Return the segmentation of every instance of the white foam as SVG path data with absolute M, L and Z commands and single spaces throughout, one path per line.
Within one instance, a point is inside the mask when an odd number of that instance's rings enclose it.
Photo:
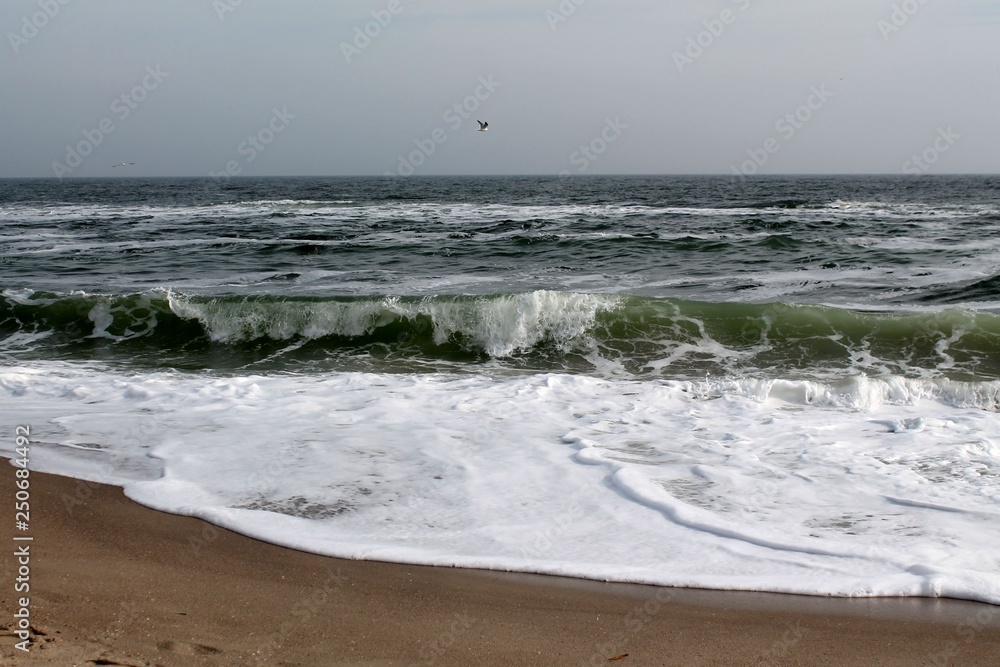
M 0 370 L 1 427 L 11 433 L 15 421 L 32 426 L 32 462 L 37 468 L 124 486 L 129 497 L 158 509 L 197 516 L 261 539 L 333 556 L 525 571 L 654 584 L 849 596 L 941 595 L 1000 604 L 1000 439 L 1000 385 L 857 378 L 837 386 L 791 381 L 622 382 L 564 375 L 499 378 L 341 373 L 324 376 L 216 376 L 161 373 L 135 376 L 57 363 Z M 191 535 L 192 549 L 210 548 L 199 535 Z M 10 456 L 13 438 L 1 445 Z
M 361 336 L 398 318 L 430 317 L 433 322 L 434 341 L 439 345 L 447 343 L 453 336 L 460 334 L 493 357 L 506 357 L 518 351 L 528 350 L 548 337 L 565 346 L 587 333 L 599 312 L 614 309 L 619 303 L 618 296 L 568 293 L 543 290 L 481 299 L 447 300 L 402 300 L 395 297 L 384 297 L 350 301 L 256 302 L 251 309 L 244 301 L 234 300 L 197 301 L 178 293 L 167 292 L 171 310 L 180 317 L 198 320 L 212 339 L 218 341 L 249 340 L 264 336 L 279 340 L 286 340 L 298 336 L 317 338 L 330 335 Z
M 861 217 L 880 219 L 888 217 L 905 219 L 909 221 L 919 220 L 926 223 L 931 218 L 963 219 L 997 214 L 1000 210 L 996 205 L 988 204 L 932 204 L 917 202 L 898 202 L 837 200 L 817 209 L 828 212 L 843 213 L 852 218 Z

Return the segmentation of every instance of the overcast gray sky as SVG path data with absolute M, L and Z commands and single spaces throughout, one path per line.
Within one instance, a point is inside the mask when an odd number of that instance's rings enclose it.
M 998 173 L 1000 165 L 1000 0 L 717 0 L 674 2 L 659 0 L 280 0 L 4 0 L 0 7 L 4 38 L 0 51 L 0 177 L 203 176 L 225 172 L 258 175 L 656 173 Z M 476 118 L 490 121 L 490 132 L 477 132 Z

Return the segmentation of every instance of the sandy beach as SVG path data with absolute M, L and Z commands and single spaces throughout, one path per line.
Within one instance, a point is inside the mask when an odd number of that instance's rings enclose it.
M 3 565 L 2 657 L 4 664 L 89 665 L 945 665 L 994 665 L 1000 650 L 1000 608 L 954 600 L 843 600 L 762 594 L 680 590 L 568 580 L 558 578 L 331 559 L 258 542 L 191 518 L 157 512 L 128 500 L 118 488 L 32 472 L 30 542 L 11 542 L 16 548 L 30 543 L 30 653 L 17 650 L 15 610 L 20 608 L 14 586 L 20 566 L 12 548 L 5 549 Z M 0 481 L 10 535 L 14 535 L 14 469 L 5 463 Z

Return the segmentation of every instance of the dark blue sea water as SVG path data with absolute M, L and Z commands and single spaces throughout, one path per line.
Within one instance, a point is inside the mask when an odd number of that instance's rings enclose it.
M 397 366 L 435 368 L 491 361 L 510 368 L 602 372 L 612 368 L 636 376 L 687 377 L 709 373 L 858 372 L 996 379 L 1000 368 L 1000 180 L 994 177 L 884 178 L 768 178 L 741 182 L 730 178 L 525 178 L 337 179 L 248 179 L 226 184 L 197 180 L 7 181 L 0 184 L 0 331 L 13 358 L 85 358 L 96 354 L 119 363 L 184 368 L 233 368 L 267 359 L 266 368 L 298 370 Z

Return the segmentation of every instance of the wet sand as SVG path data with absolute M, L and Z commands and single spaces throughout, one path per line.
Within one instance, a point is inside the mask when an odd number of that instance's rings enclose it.
M 14 468 L 3 461 L 0 488 L 7 535 L 1 573 L 0 661 L 4 664 L 95 665 L 567 665 L 997 665 L 1000 654 L 1000 608 L 963 601 L 914 599 L 846 600 L 764 594 L 697 591 L 579 581 L 561 578 L 332 559 L 269 545 L 190 518 L 153 511 L 128 500 L 118 488 L 32 472 L 30 530 L 19 533 L 14 526 Z M 30 544 L 30 653 L 15 649 L 18 597 L 14 587 L 20 566 L 14 550 Z M 33 537 L 31 542 L 13 542 L 14 535 Z

